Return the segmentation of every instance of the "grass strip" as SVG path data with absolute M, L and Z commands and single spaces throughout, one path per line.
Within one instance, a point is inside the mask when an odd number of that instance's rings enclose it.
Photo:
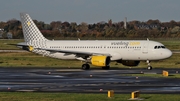
M 116 94 L 116 92 L 114 92 L 114 97 L 110 98 L 107 97 L 107 94 L 95 93 L 90 94 L 84 93 L 86 94 L 80 93 L 52 93 L 34 92 L 1 92 L 0 95 L 0 101 L 127 101 L 131 98 L 131 94 Z M 145 100 L 146 101 L 179 101 L 180 97 L 179 94 L 140 94 L 140 98 Z
M 61 60 L 59 59 L 51 58 L 33 53 L 27 52 L 25 53 L 0 53 L 0 67 L 29 67 L 34 68 L 32 67 L 38 68 L 36 67 L 45 68 L 81 68 L 81 66 L 83 63 L 82 61 L 74 60 Z M 180 54 L 176 53 L 175 53 L 168 59 L 156 61 L 152 61 L 151 64 L 153 67 L 154 68 L 180 68 Z M 141 61 L 139 65 L 135 67 L 131 67 L 125 66 L 120 63 L 112 62 L 110 64 L 112 69 L 113 68 L 146 68 L 147 66 L 147 65 L 146 61 Z M 102 68 L 100 67 L 96 67 L 91 65 L 91 68 Z

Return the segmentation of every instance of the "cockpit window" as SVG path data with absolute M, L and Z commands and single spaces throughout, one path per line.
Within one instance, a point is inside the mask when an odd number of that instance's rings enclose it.
M 157 46 L 155 46 L 154 49 L 157 49 Z
M 165 48 L 165 46 L 161 46 L 161 48 Z
M 154 46 L 154 49 L 165 49 L 165 46 Z

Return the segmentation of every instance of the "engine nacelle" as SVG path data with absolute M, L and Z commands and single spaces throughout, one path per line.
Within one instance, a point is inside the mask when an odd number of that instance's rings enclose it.
M 116 62 L 121 63 L 126 66 L 138 66 L 140 62 L 141 61 L 137 61 L 125 60 L 119 60 Z
M 109 66 L 110 62 L 110 57 L 108 56 L 92 56 L 90 62 L 91 60 L 91 63 L 92 65 L 104 67 Z

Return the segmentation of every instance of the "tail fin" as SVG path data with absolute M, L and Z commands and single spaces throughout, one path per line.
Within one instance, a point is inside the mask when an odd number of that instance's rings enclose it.
M 23 31 L 24 38 L 25 42 L 30 43 L 37 41 L 46 41 L 47 40 L 42 34 L 33 21 L 29 15 L 25 13 L 20 13 L 21 20 Z

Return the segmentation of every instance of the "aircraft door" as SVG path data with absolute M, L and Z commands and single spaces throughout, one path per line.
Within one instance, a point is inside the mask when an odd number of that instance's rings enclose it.
M 107 46 L 105 45 L 101 45 L 102 48 L 100 48 L 100 51 L 104 53 L 105 53 L 109 50 L 107 50 Z
M 143 46 L 142 53 L 147 54 L 148 52 L 148 43 L 149 45 L 148 41 L 144 43 Z

